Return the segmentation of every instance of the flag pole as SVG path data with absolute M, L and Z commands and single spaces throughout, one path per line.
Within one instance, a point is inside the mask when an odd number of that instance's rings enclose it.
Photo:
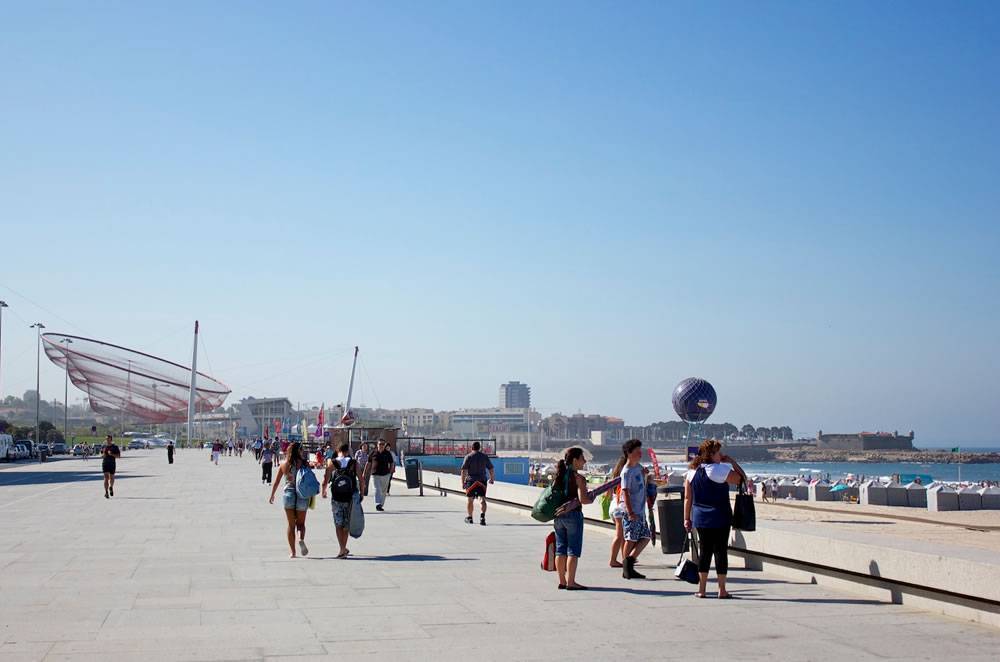
M 192 360 L 190 389 L 187 421 L 188 433 L 188 444 L 192 442 L 194 431 L 195 399 L 196 395 L 197 367 L 197 346 L 199 327 L 199 323 L 196 319 L 194 330 L 194 340 Z
M 962 464 L 961 457 L 961 449 L 959 445 L 958 450 L 959 454 L 958 469 L 958 481 L 960 485 L 962 480 L 961 477 L 961 468 Z

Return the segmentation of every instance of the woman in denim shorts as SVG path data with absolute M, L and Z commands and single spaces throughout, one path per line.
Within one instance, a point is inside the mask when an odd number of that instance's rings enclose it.
M 583 515 L 581 507 L 577 507 L 556 517 L 554 521 L 554 528 L 556 537 L 555 552 L 555 563 L 559 578 L 558 588 L 568 590 L 586 590 L 586 587 L 576 582 L 576 573 L 579 558 L 582 554 L 583 532 Z M 555 480 L 557 485 L 565 484 L 568 501 L 578 500 L 581 505 L 591 503 L 594 499 L 588 494 L 586 480 L 578 473 L 587 464 L 583 449 L 579 447 L 571 447 L 565 450 L 563 459 L 559 461 Z
M 299 530 L 299 550 L 302 556 L 306 556 L 309 552 L 304 540 L 306 515 L 309 504 L 309 499 L 300 497 L 296 490 L 295 480 L 300 469 L 304 467 L 308 469 L 308 463 L 303 454 L 300 441 L 290 445 L 287 452 L 285 461 L 280 464 L 278 473 L 273 485 L 269 501 L 273 504 L 277 489 L 283 476 L 285 480 L 285 486 L 283 494 L 283 505 L 287 520 L 287 538 L 290 550 L 290 558 L 296 558 L 295 539 L 295 530 Z

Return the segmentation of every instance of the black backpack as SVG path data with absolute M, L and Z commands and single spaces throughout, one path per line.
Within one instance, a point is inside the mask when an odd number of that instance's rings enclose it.
M 350 502 L 356 489 L 355 461 L 352 459 L 348 462 L 346 467 L 341 468 L 336 459 L 334 459 L 335 467 L 331 483 L 331 497 L 333 501 L 344 503 Z

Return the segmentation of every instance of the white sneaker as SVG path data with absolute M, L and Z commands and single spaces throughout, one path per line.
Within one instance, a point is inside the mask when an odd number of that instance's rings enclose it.
M 303 557 L 308 555 L 308 549 L 303 539 L 299 541 L 299 547 L 300 553 Z

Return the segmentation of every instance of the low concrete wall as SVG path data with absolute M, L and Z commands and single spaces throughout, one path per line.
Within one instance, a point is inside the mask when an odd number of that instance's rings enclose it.
M 959 558 L 943 555 L 933 546 L 914 542 L 908 549 L 905 541 L 896 541 L 893 547 L 875 535 L 860 541 L 857 536 L 839 537 L 817 533 L 817 526 L 794 522 L 771 522 L 758 520 L 758 531 L 750 532 L 734 531 L 731 543 L 733 553 L 744 558 L 748 568 L 769 570 L 793 577 L 806 577 L 812 581 L 896 603 L 904 603 L 939 613 L 1000 627 L 1000 568 L 987 553 L 981 558 Z M 489 499 L 521 507 L 532 507 L 541 492 L 541 488 L 501 483 L 489 486 Z M 456 475 L 423 471 L 424 492 L 433 494 L 435 487 L 461 492 L 460 478 Z M 584 514 L 591 525 L 603 524 L 600 503 L 584 505 Z
M 1000 628 L 1000 567 L 987 558 L 977 560 L 944 555 L 931 549 L 910 549 L 845 538 L 837 538 L 805 531 L 800 525 L 781 528 L 758 521 L 758 530 L 753 532 L 734 531 L 730 549 L 744 557 L 748 568 L 761 569 L 858 592 L 897 604 L 908 604 L 923 609 Z

